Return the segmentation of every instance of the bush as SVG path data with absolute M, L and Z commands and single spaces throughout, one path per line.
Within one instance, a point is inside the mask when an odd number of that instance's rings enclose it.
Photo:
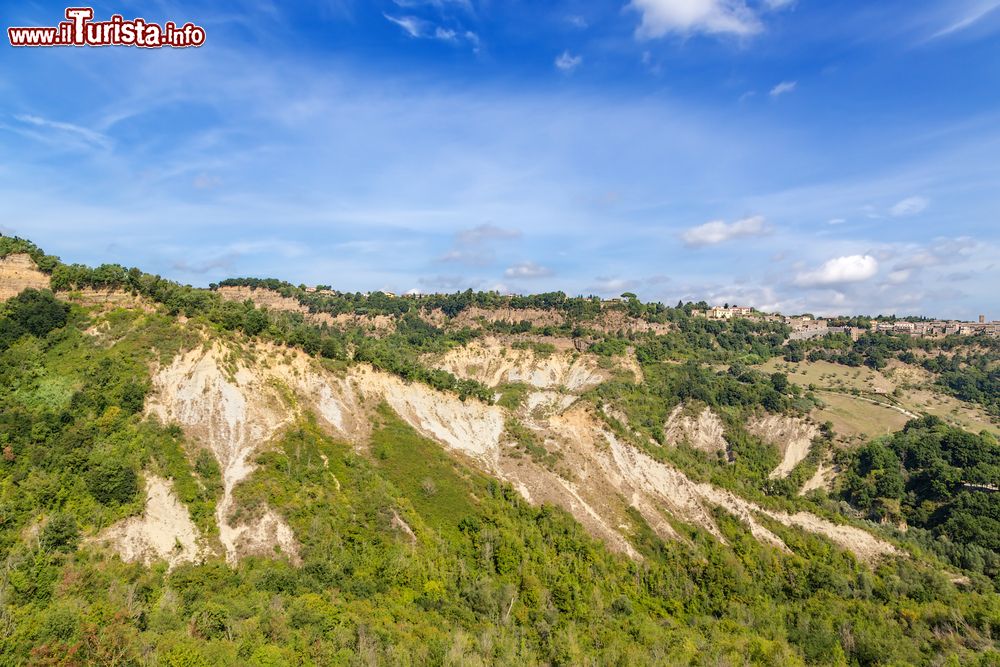
M 87 488 L 96 500 L 105 505 L 123 504 L 132 500 L 135 496 L 138 489 L 137 475 L 134 469 L 116 460 L 104 460 L 91 467 L 86 476 Z
M 40 541 L 42 548 L 48 551 L 61 551 L 68 552 L 74 550 L 79 540 L 79 530 L 76 520 L 72 515 L 64 514 L 57 514 L 51 518 L 42 530 Z

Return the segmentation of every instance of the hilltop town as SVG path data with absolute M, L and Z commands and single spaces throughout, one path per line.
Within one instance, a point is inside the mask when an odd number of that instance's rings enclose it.
M 816 318 L 811 315 L 786 316 L 758 311 L 751 307 L 730 306 L 726 304 L 705 309 L 695 309 L 691 311 L 692 316 L 715 320 L 730 320 L 738 318 L 753 318 L 769 321 L 779 321 L 791 327 L 790 340 L 802 340 L 837 333 L 847 333 L 855 341 L 863 334 L 871 332 L 893 333 L 918 337 L 941 337 L 949 335 L 983 335 L 1000 338 L 1000 320 L 986 321 L 985 315 L 980 315 L 977 322 L 952 320 L 881 317 L 871 318 L 843 317 Z M 855 325 L 841 324 L 832 324 L 852 320 Z

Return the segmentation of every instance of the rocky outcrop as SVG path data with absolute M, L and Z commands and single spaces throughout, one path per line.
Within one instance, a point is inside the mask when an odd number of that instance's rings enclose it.
M 436 360 L 430 359 L 432 365 L 462 378 L 473 379 L 492 387 L 507 383 L 523 383 L 539 389 L 562 389 L 571 393 L 581 393 L 609 379 L 613 373 L 613 368 L 602 368 L 596 356 L 558 350 L 548 354 L 540 354 L 530 347 L 519 349 L 504 344 L 496 338 L 487 338 L 453 350 Z M 618 364 L 622 369 L 634 374 L 633 365 L 626 360 Z
M 67 292 L 59 292 L 55 295 L 62 300 L 89 308 L 95 308 L 102 311 L 122 308 L 142 311 L 147 313 L 156 311 L 156 304 L 151 300 L 124 290 L 110 289 L 96 289 L 87 288 L 79 290 L 75 290 Z
M 220 286 L 216 292 L 225 300 L 242 302 L 249 300 L 256 306 L 275 310 L 291 312 L 308 313 L 308 309 L 295 299 L 284 296 L 277 291 L 265 288 L 257 288 L 246 286 Z
M 664 335 L 673 330 L 673 325 L 666 323 L 649 322 L 645 320 L 630 316 L 627 312 L 618 308 L 605 308 L 595 320 L 583 323 L 585 327 L 612 334 L 620 332 L 629 333 L 646 333 L 651 332 L 657 335 Z
M 265 288 L 256 288 L 245 286 L 221 286 L 217 291 L 224 300 L 242 302 L 249 300 L 257 307 L 278 311 L 302 313 L 308 321 L 317 324 L 325 324 L 339 328 L 350 326 L 366 328 L 377 334 L 381 334 L 395 329 L 395 319 L 386 315 L 360 315 L 353 313 L 341 313 L 334 316 L 328 313 L 311 313 L 310 309 L 295 299 L 284 296 L 277 291 Z
M 23 253 L 16 253 L 0 258 L 0 301 L 5 301 L 26 289 L 48 289 L 50 285 L 50 277 L 39 269 L 29 254 Z
M 504 308 L 486 309 L 473 306 L 463 310 L 449 322 L 454 327 L 476 326 L 483 322 L 500 322 L 517 323 L 527 321 L 534 327 L 557 326 L 565 322 L 565 317 L 560 311 L 531 308 L 520 309 L 510 308 Z

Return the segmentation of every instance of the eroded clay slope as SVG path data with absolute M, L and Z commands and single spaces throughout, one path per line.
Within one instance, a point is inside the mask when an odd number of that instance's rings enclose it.
M 570 393 L 580 394 L 612 377 L 612 369 L 602 368 L 596 356 L 559 350 L 546 354 L 540 354 L 531 348 L 515 349 L 495 338 L 487 338 L 452 350 L 439 359 L 433 362 L 434 366 L 462 378 L 474 379 L 492 387 L 507 383 L 524 383 L 540 389 L 562 389 Z M 626 357 L 618 360 L 619 367 L 635 375 L 636 371 L 634 362 Z
M 708 407 L 704 407 L 699 410 L 685 405 L 678 405 L 670 414 L 664 428 L 666 441 L 673 445 L 685 444 L 695 449 L 710 453 L 723 452 L 728 451 L 728 444 L 725 438 L 725 427 L 719 416 Z
M 572 471 L 573 482 L 568 482 L 555 472 L 503 457 L 503 475 L 532 500 L 558 501 L 595 534 L 607 540 L 613 548 L 632 553 L 631 546 L 622 546 L 629 538 L 628 526 L 622 523 L 622 505 L 634 507 L 655 532 L 666 540 L 678 536 L 670 521 L 678 521 L 698 526 L 724 541 L 712 515 L 713 507 L 721 507 L 738 518 L 758 540 L 787 551 L 787 546 L 766 524 L 765 519 L 823 535 L 864 560 L 871 561 L 897 552 L 891 545 L 858 528 L 838 525 L 806 513 L 791 515 L 766 509 L 709 484 L 695 483 L 677 469 L 658 461 L 612 434 L 588 407 L 578 406 L 549 419 L 541 430 L 548 449 L 559 452 L 565 468 Z
M 250 523 L 235 523 L 230 519 L 234 504 L 233 489 L 253 471 L 252 459 L 281 428 L 291 423 L 293 414 L 283 395 L 267 376 L 239 359 L 234 360 L 221 345 L 215 344 L 179 355 L 171 364 L 154 375 L 152 392 L 147 404 L 147 411 L 165 423 L 179 423 L 196 443 L 208 447 L 219 462 L 223 484 L 223 496 L 217 506 L 216 517 L 227 560 L 233 563 L 241 556 L 253 553 L 273 553 L 275 544 L 294 560 L 297 548 L 291 529 L 273 509 L 268 508 Z
M 179 501 L 169 480 L 153 475 L 147 475 L 145 479 L 146 495 L 146 505 L 142 515 L 131 517 L 108 527 L 97 536 L 96 540 L 113 548 L 125 562 L 140 562 L 149 565 L 158 560 L 166 561 L 171 569 L 179 564 L 198 560 L 203 552 L 199 531 L 192 521 L 185 505 Z
M 633 523 L 627 510 L 634 507 L 654 531 L 666 540 L 679 538 L 672 522 L 694 524 L 723 540 L 713 517 L 713 508 L 722 507 L 740 519 L 758 539 L 785 550 L 784 542 L 766 525 L 767 520 L 822 534 L 868 561 L 895 551 L 892 546 L 857 528 L 840 526 L 804 513 L 793 515 L 766 510 L 709 484 L 695 484 L 680 471 L 656 460 L 612 434 L 594 409 L 579 401 L 571 408 L 557 404 L 547 411 L 523 405 L 516 414 L 472 400 L 466 400 L 359 365 L 341 374 L 332 373 L 302 353 L 263 346 L 253 354 L 230 352 L 218 344 L 183 354 L 156 375 L 149 411 L 167 421 L 178 421 L 195 440 L 211 448 L 223 470 L 225 494 L 217 516 L 227 557 L 232 561 L 247 553 L 272 552 L 274 544 L 295 557 L 295 537 L 273 509 L 246 525 L 229 525 L 233 488 L 253 471 L 252 457 L 303 410 L 313 411 L 332 433 L 365 445 L 372 408 L 383 400 L 418 431 L 487 473 L 510 483 L 530 502 L 559 504 L 611 548 L 639 558 L 632 544 Z M 506 434 L 505 421 L 516 416 L 555 457 L 556 463 L 530 457 Z
M 25 289 L 47 289 L 50 285 L 50 279 L 48 275 L 39 270 L 31 256 L 25 253 L 16 253 L 0 258 L 0 301 L 4 301 L 18 294 Z
M 751 419 L 746 426 L 749 432 L 776 446 L 781 454 L 782 459 L 778 466 L 770 474 L 770 478 L 785 478 L 808 454 L 813 440 L 819 432 L 815 424 L 796 417 L 780 415 L 768 415 Z

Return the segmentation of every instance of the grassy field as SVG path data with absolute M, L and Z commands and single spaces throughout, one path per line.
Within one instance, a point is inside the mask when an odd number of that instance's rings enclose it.
M 898 429 L 907 421 L 906 416 L 892 409 L 876 405 L 844 392 L 858 391 L 870 399 L 893 404 L 907 411 L 917 414 L 929 413 L 940 417 L 948 423 L 976 433 L 985 429 L 995 434 L 1000 434 L 1000 424 L 994 423 L 982 409 L 975 405 L 963 402 L 934 389 L 932 376 L 922 368 L 893 361 L 882 372 L 865 367 L 850 367 L 824 361 L 791 363 L 775 358 L 759 366 L 762 371 L 787 373 L 790 381 L 806 388 L 811 386 L 820 391 L 820 397 L 827 404 L 825 408 L 814 411 L 813 416 L 816 420 L 833 422 L 838 441 L 844 444 L 851 444 Z
M 1000 425 L 991 421 L 988 415 L 978 407 L 941 393 L 924 389 L 913 389 L 905 391 L 900 403 L 914 412 L 926 412 L 939 417 L 948 423 L 972 432 L 978 432 L 986 430 L 996 435 L 1000 435 Z
M 833 392 L 819 392 L 819 398 L 825 403 L 825 408 L 813 410 L 811 417 L 820 422 L 831 421 L 833 424 L 837 442 L 842 445 L 857 445 L 878 436 L 883 435 L 899 430 L 906 422 L 908 418 L 898 411 L 862 400 L 852 395 Z
M 896 387 L 896 383 L 882 373 L 865 367 L 850 367 L 824 361 L 810 362 L 787 362 L 779 358 L 773 358 L 758 368 L 768 373 L 781 372 L 788 374 L 789 380 L 803 386 L 814 385 L 820 388 L 846 390 L 856 389 L 863 392 L 880 393 L 891 393 Z

